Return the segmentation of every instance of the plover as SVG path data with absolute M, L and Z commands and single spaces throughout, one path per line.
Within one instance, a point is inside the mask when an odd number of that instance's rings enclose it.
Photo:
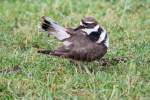
M 44 17 L 46 16 L 42 17 L 41 28 L 46 31 L 50 34 L 54 35 L 57 39 L 63 42 L 63 45 L 57 49 L 51 52 L 50 54 L 56 56 L 68 58 L 81 61 L 91 61 L 102 58 L 106 53 L 108 48 L 108 35 L 105 29 L 100 26 L 96 20 L 92 17 L 86 17 L 81 20 L 79 27 L 75 28 L 76 29 L 69 28 L 65 28 L 59 25 L 54 21 L 48 17 Z

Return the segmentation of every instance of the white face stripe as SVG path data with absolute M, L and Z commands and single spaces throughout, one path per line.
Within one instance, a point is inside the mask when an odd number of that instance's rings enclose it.
M 95 22 L 89 21 L 85 22 L 91 24 Z
M 87 33 L 88 36 L 90 33 L 98 31 L 98 30 L 100 26 L 98 25 L 97 24 L 94 28 L 90 29 L 86 28 L 81 30 Z
M 85 23 L 91 24 L 95 22 L 90 21 L 92 22 L 88 21 Z M 83 26 L 82 20 L 80 23 L 81 26 Z

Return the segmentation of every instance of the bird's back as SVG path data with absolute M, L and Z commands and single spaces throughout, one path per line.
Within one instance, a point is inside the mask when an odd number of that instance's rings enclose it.
M 104 56 L 107 51 L 107 47 L 103 44 L 98 44 L 92 41 L 86 36 L 82 34 L 81 35 L 81 31 L 75 32 L 78 34 L 76 34 L 71 37 L 67 39 L 67 41 L 72 42 L 72 47 L 70 49 L 70 56 L 68 57 L 78 60 L 87 61 L 91 61 L 96 59 L 101 58 Z

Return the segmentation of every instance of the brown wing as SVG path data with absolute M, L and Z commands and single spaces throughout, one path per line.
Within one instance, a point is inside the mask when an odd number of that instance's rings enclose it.
M 66 32 L 70 34 L 71 35 L 75 35 L 76 33 L 76 31 L 72 28 L 66 28 Z
M 86 48 L 82 49 L 81 48 L 79 49 L 75 49 L 68 51 L 61 50 L 63 51 L 59 50 L 56 50 L 50 54 L 52 55 L 61 57 L 70 58 L 75 60 L 86 61 L 91 61 L 97 59 L 99 59 L 103 57 L 107 51 L 107 48 L 99 47 L 100 48 L 95 47 L 92 49 L 84 47 Z
M 72 50 L 70 50 L 72 51 L 68 53 L 65 57 L 71 58 L 76 60 L 87 61 L 91 61 L 97 59 L 99 59 L 103 57 L 107 51 L 107 48 L 102 46 L 98 46 L 94 45 L 96 46 L 91 46 L 87 47 L 89 46 L 83 46 L 85 47 L 81 48 L 76 49 L 76 48 Z
M 68 49 L 66 49 L 65 46 L 63 46 L 60 48 L 59 48 L 52 53 L 52 55 L 58 56 L 62 57 L 69 58 L 77 60 L 86 61 L 90 61 L 103 57 L 107 51 L 107 48 L 103 45 L 99 45 L 93 42 L 84 36 L 85 35 L 79 34 L 77 34 L 68 39 L 68 41 L 70 41 L 74 44 Z

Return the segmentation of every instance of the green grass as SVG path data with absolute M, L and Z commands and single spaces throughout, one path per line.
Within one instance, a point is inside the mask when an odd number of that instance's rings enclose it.
M 150 15 L 150 0 L 79 0 L 81 1 L 73 0 L 0 0 L 0 70 L 9 68 L 18 64 L 21 67 L 22 71 L 18 73 L 14 72 L 10 73 L 0 72 L 0 100 L 22 99 L 44 100 L 51 99 L 88 99 L 115 100 L 119 99 L 126 100 L 148 100 L 150 97 Z M 59 46 L 61 44 L 53 37 L 47 37 L 47 33 L 39 33 L 37 28 L 39 24 L 41 15 L 49 16 L 58 21 L 62 25 L 66 27 L 70 26 L 74 27 L 78 25 L 80 20 L 85 16 L 90 15 L 94 16 L 99 22 L 102 25 L 109 31 L 110 43 L 109 51 L 105 57 L 110 58 L 122 56 L 130 58 L 127 62 L 109 66 L 107 66 L 104 70 L 102 66 L 95 61 L 88 64 L 82 65 L 89 67 L 100 68 L 91 74 L 76 72 L 76 65 L 71 63 L 69 60 L 50 56 L 42 55 L 37 53 L 37 49 L 32 46 L 37 45 L 41 48 L 46 48 L 51 50 Z

